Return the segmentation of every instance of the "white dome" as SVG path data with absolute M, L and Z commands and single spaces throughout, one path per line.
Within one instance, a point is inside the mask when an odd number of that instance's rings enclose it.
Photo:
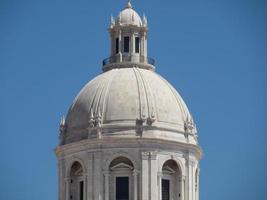
M 142 26 L 142 21 L 140 17 L 136 11 L 132 9 L 132 7 L 131 6 L 127 6 L 124 10 L 121 11 L 116 19 L 116 24 L 119 24 L 124 26 L 124 25 L 128 26 L 129 25 Z
M 119 68 L 108 71 L 98 76 L 88 83 L 78 94 L 69 110 L 66 119 L 66 134 L 64 143 L 68 143 L 88 138 L 88 131 L 93 130 L 97 127 L 101 127 L 102 137 L 125 136 L 131 136 L 136 137 L 138 134 L 138 127 L 143 126 L 142 131 L 151 137 L 163 137 L 163 139 L 174 140 L 180 135 L 185 136 L 177 133 L 185 133 L 185 122 L 193 122 L 187 107 L 181 97 L 173 87 L 163 78 L 153 71 L 134 67 L 132 68 Z M 93 133 L 89 138 L 95 136 Z

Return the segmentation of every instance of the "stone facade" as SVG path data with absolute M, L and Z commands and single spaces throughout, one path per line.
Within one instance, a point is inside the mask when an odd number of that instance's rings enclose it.
M 130 194 L 129 199 L 134 200 L 149 200 L 160 199 L 161 195 L 161 179 L 169 179 L 173 186 L 170 191 L 171 199 L 176 200 L 174 199 L 198 200 L 199 160 L 201 156 L 200 149 L 193 145 L 163 140 L 139 138 L 140 139 L 124 138 L 107 139 L 84 140 L 75 143 L 62 146 L 57 152 L 59 160 L 60 200 L 70 200 L 68 190 L 71 178 L 71 168 L 75 162 L 79 162 L 82 167 L 81 180 L 84 180 L 84 189 L 85 199 L 91 200 L 115 200 L 115 194 L 114 177 L 119 175 L 124 176 L 128 176 L 130 181 Z M 163 166 L 167 161 L 173 161 L 177 166 L 176 171 L 170 166 Z M 111 162 L 119 158 L 123 162 L 111 167 Z M 122 160 L 130 160 L 130 165 Z
M 59 179 L 59 200 L 199 200 L 199 163 L 202 153 L 197 141 L 197 131 L 191 115 L 178 92 L 164 79 L 155 73 L 155 65 L 147 56 L 147 37 L 148 25 L 146 17 L 141 18 L 133 9 L 130 0 L 126 7 L 116 19 L 111 18 L 111 25 L 109 29 L 111 36 L 111 57 L 103 62 L 103 73 L 87 84 L 81 91 L 75 99 L 69 110 L 67 117 L 61 119 L 60 128 L 60 144 L 55 151 L 58 159 Z

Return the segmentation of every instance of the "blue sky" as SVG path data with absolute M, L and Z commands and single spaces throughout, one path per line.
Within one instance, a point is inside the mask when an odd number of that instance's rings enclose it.
M 150 29 L 149 40 L 149 55 L 157 60 L 157 72 L 173 84 L 183 97 L 193 115 L 199 131 L 199 141 L 205 153 L 201 163 L 201 200 L 236 200 L 267 199 L 266 189 L 267 167 L 267 56 L 267 2 L 263 0 L 167 0 L 133 0 L 133 6 L 141 15 L 144 11 L 147 16 Z M 0 199 L 13 200 L 23 200 L 36 199 L 40 200 L 57 199 L 57 165 L 53 149 L 58 145 L 58 128 L 60 117 L 66 113 L 73 99 L 84 84 L 101 72 L 101 60 L 109 56 L 109 37 L 107 30 L 111 13 L 116 16 L 125 4 L 126 0 L 104 0 L 100 1 L 90 0 L 0 0 L 0 88 L 1 94 L 0 103 L 1 107 L 0 116 L 0 151 L 1 155 L 0 166 Z

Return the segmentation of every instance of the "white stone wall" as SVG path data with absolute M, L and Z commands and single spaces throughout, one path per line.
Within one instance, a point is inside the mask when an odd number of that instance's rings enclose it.
M 179 168 L 179 175 L 172 190 L 173 194 L 173 200 L 198 200 L 198 189 L 196 190 L 199 186 L 196 182 L 196 171 L 198 168 L 198 161 L 201 156 L 201 151 L 197 146 L 191 145 L 188 146 L 176 143 L 165 141 L 161 141 L 154 143 L 144 139 L 137 140 L 117 139 L 116 141 L 114 139 L 106 141 L 83 141 L 68 145 L 62 146 L 56 149 L 59 162 L 59 200 L 69 200 L 68 195 L 69 185 L 68 187 L 70 169 L 73 163 L 77 160 L 83 167 L 83 174 L 85 182 L 85 200 L 113 200 L 115 196 L 114 183 L 114 175 L 110 171 L 109 166 L 112 160 L 120 156 L 128 158 L 133 164 L 133 168 L 129 175 L 130 179 L 130 200 L 161 200 L 161 188 L 162 168 L 164 163 L 169 160 L 175 161 Z M 108 180 L 108 185 L 104 182 Z

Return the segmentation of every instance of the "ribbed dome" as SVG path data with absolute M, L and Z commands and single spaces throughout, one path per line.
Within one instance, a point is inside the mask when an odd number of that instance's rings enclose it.
M 140 17 L 136 11 L 132 9 L 133 8 L 129 6 L 127 7 L 119 13 L 118 17 L 116 19 L 116 24 L 119 24 L 124 26 L 125 24 L 125 26 L 129 25 L 142 26 L 142 21 Z
M 150 137 L 162 137 L 169 140 L 177 138 L 178 133 L 184 133 L 186 130 L 186 123 L 193 124 L 192 119 L 186 105 L 180 96 L 172 86 L 163 78 L 153 71 L 134 67 L 130 68 L 119 68 L 108 71 L 98 76 L 88 83 L 78 94 L 69 110 L 66 119 L 66 125 L 67 129 L 66 134 L 65 143 L 69 143 L 75 141 L 88 138 L 88 131 L 93 130 L 97 127 L 101 127 L 103 137 L 121 136 L 119 137 L 130 136 L 136 137 L 138 133 L 137 129 L 141 124 L 143 128 L 143 136 L 147 132 Z M 90 137 L 96 137 L 93 133 Z M 158 135 L 157 131 L 161 132 Z

